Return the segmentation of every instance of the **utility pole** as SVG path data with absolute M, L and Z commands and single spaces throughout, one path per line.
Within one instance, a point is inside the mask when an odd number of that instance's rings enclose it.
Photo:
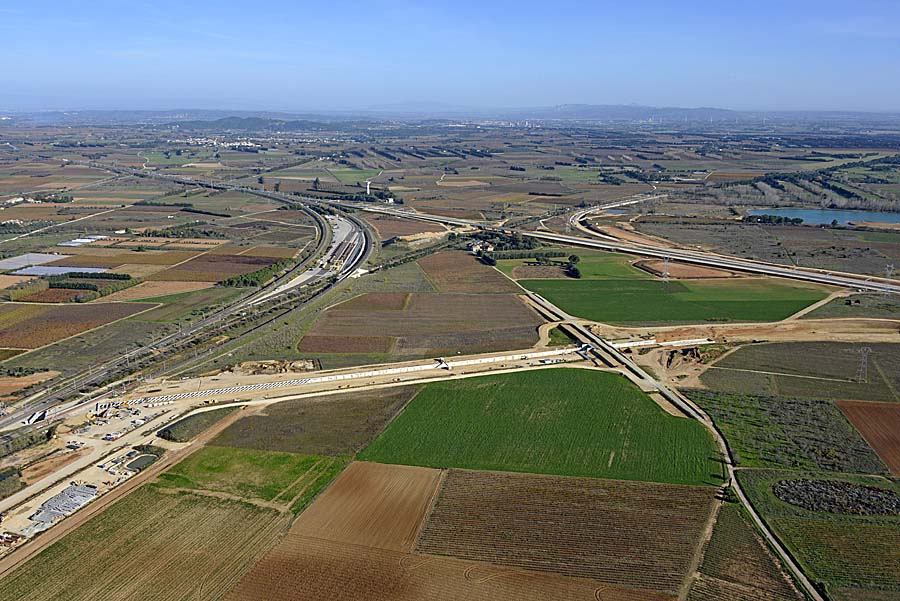
M 662 277 L 664 282 L 668 282 L 670 277 L 669 268 L 669 257 L 665 255 L 664 261 Z

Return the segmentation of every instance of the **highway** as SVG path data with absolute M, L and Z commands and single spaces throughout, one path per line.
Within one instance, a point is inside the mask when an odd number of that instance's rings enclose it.
M 360 210 L 399 217 L 459 226 L 463 226 L 520 235 L 555 243 L 663 259 L 736 271 L 787 278 L 862 290 L 900 294 L 900 281 L 849 273 L 793 267 L 698 251 L 663 248 L 640 244 L 587 238 L 567 235 L 527 230 L 501 228 L 482 222 L 446 217 L 390 208 L 346 203 L 341 203 Z
M 726 440 L 710 417 L 699 407 L 675 390 L 670 388 L 655 378 L 612 344 L 592 332 L 578 321 L 539 295 L 530 292 L 529 297 L 547 314 L 566 326 L 577 338 L 581 343 L 591 345 L 592 353 L 601 361 L 611 366 L 620 366 L 632 376 L 643 390 L 654 390 L 661 396 L 688 417 L 701 422 L 714 437 L 722 454 L 728 483 L 732 486 L 754 523 L 810 598 L 816 601 L 825 601 L 779 540 L 771 531 L 745 495 L 734 473 L 734 462 Z
M 52 409 L 64 410 L 73 404 L 89 404 L 111 395 L 112 390 L 92 399 L 68 400 L 88 384 L 105 381 L 111 373 L 177 343 L 186 341 L 210 327 L 231 317 L 242 310 L 252 307 L 302 286 L 311 285 L 332 277 L 340 281 L 350 276 L 367 260 L 372 247 L 372 241 L 362 225 L 357 221 L 344 215 L 329 216 L 328 220 L 309 210 L 316 220 L 320 231 L 319 242 L 309 261 L 303 263 L 261 289 L 188 326 L 155 341 L 150 345 L 130 350 L 115 358 L 74 376 L 55 387 L 46 389 L 18 406 L 14 410 L 0 418 L 0 430 L 8 430 L 19 426 L 32 414 L 48 411 L 48 418 L 53 418 Z M 332 231 L 340 232 L 340 240 L 332 240 Z M 309 262 L 321 254 L 321 258 L 311 266 Z M 335 265 L 339 252 L 341 256 L 339 265 Z

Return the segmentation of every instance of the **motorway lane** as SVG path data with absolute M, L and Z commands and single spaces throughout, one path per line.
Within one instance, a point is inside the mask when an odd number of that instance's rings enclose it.
M 396 209 L 351 205 L 357 209 L 404 218 L 471 227 L 494 229 L 557 243 L 657 258 L 662 258 L 723 269 L 747 272 L 857 289 L 900 294 L 900 281 L 849 273 L 798 268 L 696 251 L 689 251 L 585 238 L 567 235 L 501 228 L 482 222 L 437 216 Z
M 338 274 L 326 269 L 303 270 L 301 279 L 294 281 L 297 276 L 295 272 L 300 266 L 267 287 L 186 328 L 157 340 L 151 345 L 128 351 L 119 357 L 98 366 L 94 366 L 87 372 L 70 378 L 68 384 L 44 394 L 46 398 L 34 398 L 0 419 L 0 431 L 17 428 L 30 414 L 50 409 L 91 382 L 102 381 L 109 374 L 131 361 L 135 361 L 178 341 L 184 340 L 243 309 L 259 303 L 256 299 L 268 300 L 291 289 L 314 283 L 335 275 L 341 280 L 352 274 L 368 257 L 372 242 L 364 232 L 362 226 L 348 218 L 341 216 L 330 220 L 320 219 L 329 229 L 332 221 L 336 223 L 343 239 L 352 238 L 357 244 Z M 279 290 L 277 294 L 270 294 L 270 287 L 281 288 L 286 277 L 290 285 Z M 335 253 L 340 242 L 331 245 L 325 253 Z M 326 254 L 322 261 L 327 263 L 332 259 L 331 254 Z M 320 241 L 330 240 L 331 235 L 320 235 Z M 108 397 L 108 392 L 98 398 Z

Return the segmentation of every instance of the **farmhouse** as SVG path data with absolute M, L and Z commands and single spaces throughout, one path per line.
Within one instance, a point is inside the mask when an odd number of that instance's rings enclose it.
M 494 252 L 494 246 L 488 242 L 481 240 L 475 240 L 469 243 L 468 248 L 474 255 L 480 252 Z

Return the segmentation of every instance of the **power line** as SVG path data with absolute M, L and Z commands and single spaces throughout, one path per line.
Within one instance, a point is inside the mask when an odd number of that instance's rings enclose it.
M 855 379 L 857 383 L 868 383 L 867 369 L 868 367 L 868 356 L 874 351 L 869 347 L 863 347 L 856 349 L 848 349 L 846 352 L 854 353 L 859 355 L 859 362 Z

